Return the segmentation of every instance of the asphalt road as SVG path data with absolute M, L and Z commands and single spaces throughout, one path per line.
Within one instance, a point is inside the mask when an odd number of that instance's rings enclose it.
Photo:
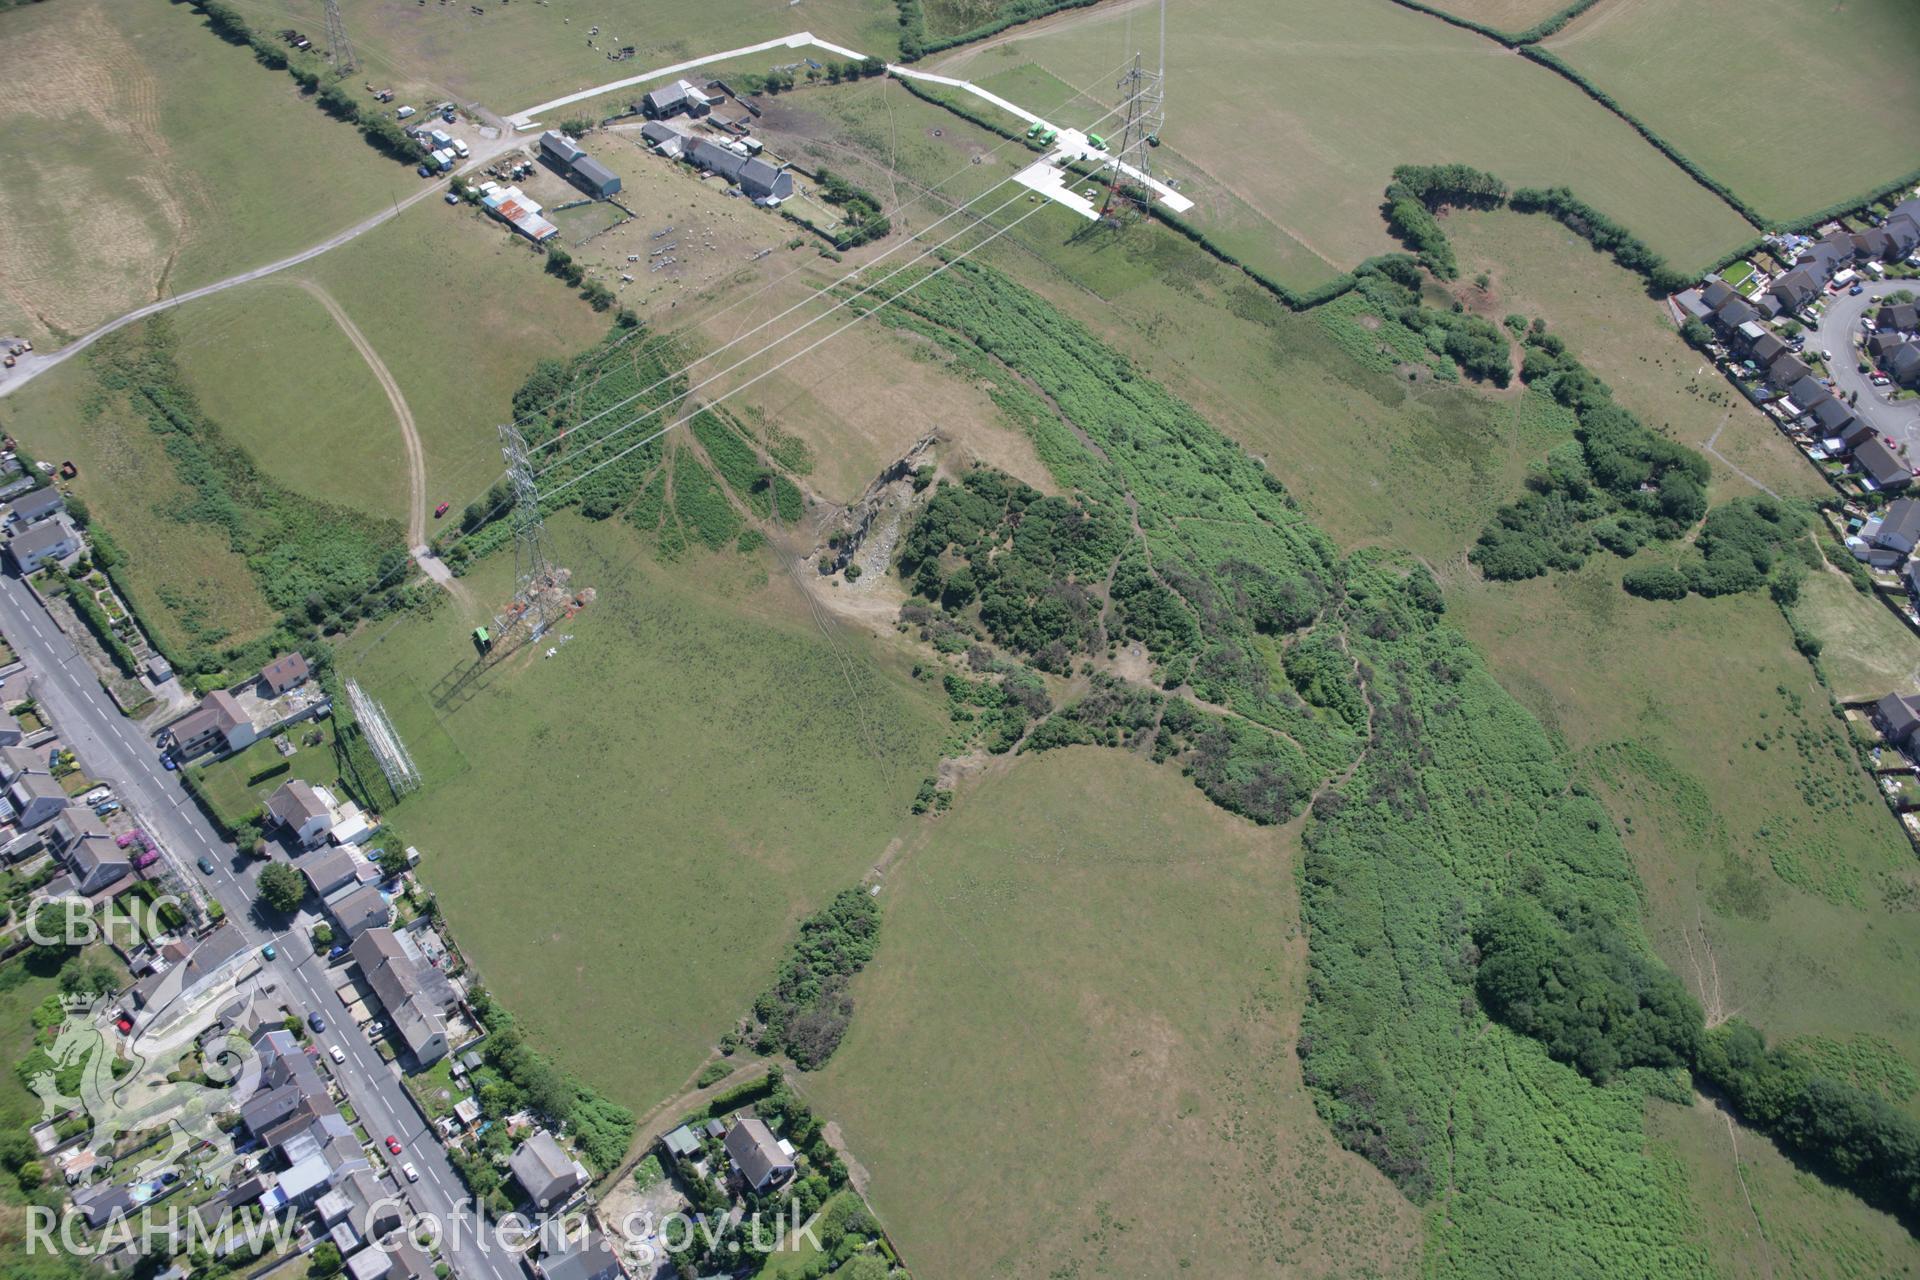
M 29 670 L 35 695 L 64 740 L 95 778 L 110 783 L 144 828 L 157 836 L 181 878 L 206 882 L 228 911 L 228 919 L 256 949 L 274 941 L 279 956 L 263 965 L 261 978 L 276 985 L 275 995 L 300 1015 L 318 1010 L 329 1026 L 316 1040 L 324 1048 L 337 1045 L 348 1055 L 343 1063 L 323 1062 L 338 1080 L 363 1125 L 377 1142 L 394 1134 L 405 1146 L 390 1187 L 417 1212 L 450 1224 L 458 1213 L 466 1227 L 456 1248 L 450 1233 L 444 1254 L 462 1280 L 526 1280 L 520 1263 L 491 1242 L 482 1250 L 472 1229 L 473 1214 L 461 1208 L 463 1189 L 438 1140 L 405 1095 L 398 1069 L 384 1062 L 349 1018 L 335 991 L 327 965 L 303 934 L 274 934 L 251 917 L 252 883 L 261 864 L 221 840 L 177 777 L 159 766 L 157 747 L 115 708 L 78 652 L 19 579 L 0 576 L 0 629 Z M 397 1178 L 399 1163 L 414 1163 L 422 1179 L 410 1185 Z M 195 864 L 203 854 L 214 860 L 215 874 L 204 878 Z
M 1857 395 L 1855 414 L 1870 423 L 1880 435 L 1893 438 L 1897 446 L 1907 446 L 1909 457 L 1920 458 L 1920 400 L 1890 402 L 1884 393 L 1892 388 L 1876 387 L 1856 368 L 1862 353 L 1853 345 L 1855 337 L 1864 336 L 1859 318 L 1882 298 L 1901 289 L 1916 290 L 1914 281 L 1888 280 L 1868 284 L 1861 295 L 1853 296 L 1843 293 L 1829 299 L 1827 307 L 1806 345 L 1811 349 L 1832 351 L 1835 359 L 1827 365 L 1840 394 L 1850 397 Z

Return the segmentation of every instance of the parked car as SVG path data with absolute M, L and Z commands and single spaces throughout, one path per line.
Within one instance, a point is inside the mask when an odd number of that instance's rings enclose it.
M 329 1053 L 331 1058 L 336 1064 L 345 1062 L 346 1054 L 338 1045 L 330 1046 Z
M 344 944 L 335 944 L 328 952 L 328 960 L 335 960 L 347 954 L 349 948 Z
M 443 517 L 447 513 L 450 508 L 450 503 L 444 501 L 437 505 L 434 515 L 436 519 Z
M 101 785 L 87 792 L 82 798 L 82 802 L 88 805 L 98 804 L 112 797 L 113 793 L 110 787 Z
M 1850 296 L 1857 296 L 1864 292 L 1864 285 L 1860 283 L 1854 283 L 1848 291 Z
M 409 1183 L 418 1182 L 420 1174 L 414 1164 L 407 1162 L 402 1167 L 402 1171 Z
M 164 752 L 159 759 L 164 769 L 168 771 L 175 771 L 178 767 L 178 762 L 171 752 Z
M 433 169 L 425 163 L 417 167 L 417 174 L 424 179 L 433 176 Z
M 1876 373 L 1871 376 L 1871 383 L 1876 386 L 1885 386 L 1890 385 L 1891 379 L 1885 375 Z
M 386 1147 L 392 1154 L 400 1154 L 402 1151 L 402 1145 L 396 1136 L 390 1135 L 385 1140 Z
M 122 809 L 120 802 L 111 799 L 92 807 L 97 816 L 104 818 Z
M 323 1033 L 326 1029 L 326 1021 L 318 1011 L 310 1012 L 307 1018 L 308 1025 L 312 1032 L 316 1034 Z
M 202 873 L 210 876 L 214 874 L 216 868 L 213 860 L 210 856 L 202 855 L 197 861 L 197 866 Z

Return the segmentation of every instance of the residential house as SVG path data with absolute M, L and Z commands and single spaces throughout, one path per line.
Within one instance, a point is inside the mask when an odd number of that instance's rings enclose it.
M 1875 490 L 1890 492 L 1906 488 L 1912 483 L 1913 477 L 1905 461 L 1898 457 L 1877 437 L 1870 437 L 1855 450 L 1853 457 Z
M 421 1066 L 431 1065 L 447 1054 L 448 1044 L 444 1011 L 453 1001 L 453 994 L 444 974 L 413 959 L 390 928 L 376 927 L 367 929 L 353 943 L 349 952 L 364 981 L 372 988 L 396 1033 Z
M 369 929 L 387 926 L 391 919 L 391 909 L 375 884 L 365 884 L 338 892 L 324 903 L 342 941 L 350 941 Z
M 1837 398 L 1829 398 L 1818 403 L 1812 411 L 1814 426 L 1822 437 L 1842 437 L 1847 429 L 1855 420 L 1854 412 L 1845 402 Z
M 1883 261 L 1892 255 L 1893 239 L 1884 229 L 1874 228 L 1852 235 L 1854 254 L 1858 261 Z
M 1717 278 L 1709 278 L 1704 284 L 1699 292 L 1700 300 L 1709 313 L 1717 312 L 1719 308 L 1738 298 L 1739 294 L 1722 280 Z
M 543 1254 L 536 1264 L 536 1271 L 541 1280 L 624 1280 L 625 1274 L 617 1255 L 600 1232 L 590 1228 L 578 1238 L 565 1243 L 559 1249 Z
M 129 1187 L 111 1183 L 96 1183 L 75 1190 L 71 1197 L 74 1208 L 80 1212 L 90 1228 L 98 1230 L 114 1219 L 130 1213 L 137 1205 Z
M 0 785 L 10 787 L 24 775 L 32 773 L 47 773 L 46 756 L 43 752 L 17 745 L 0 746 Z
M 377 878 L 378 872 L 357 849 L 350 845 L 336 845 L 323 852 L 311 854 L 301 860 L 302 870 L 316 897 L 323 901 L 348 886 L 362 884 Z
M 1874 333 L 1867 338 L 1866 349 L 1869 356 L 1876 363 L 1883 363 L 1886 356 L 1908 340 L 1895 331 L 1883 330 Z
M 159 980 L 138 993 L 144 1022 L 151 1023 L 170 1013 L 188 1009 L 216 987 L 226 982 L 253 957 L 252 949 L 236 927 L 223 922 L 193 946 L 187 954 L 157 976 Z M 170 956 L 179 954 L 169 949 Z
M 1822 294 L 1826 275 L 1816 275 L 1815 271 L 1806 266 L 1798 266 L 1773 280 L 1768 292 L 1778 303 L 1782 311 L 1788 313 L 1797 312 Z
M 550 1133 L 540 1129 L 509 1157 L 509 1169 L 537 1208 L 544 1211 L 564 1203 L 575 1190 L 587 1182 L 587 1173 L 567 1155 Z
M 259 734 L 235 697 L 229 691 L 217 690 L 206 695 L 200 707 L 175 722 L 169 730 L 179 756 L 189 759 L 209 749 L 224 754 L 240 750 L 257 740 Z
M 1891 549 L 1903 555 L 1911 553 L 1920 542 L 1920 498 L 1900 498 L 1889 504 L 1881 515 L 1878 530 L 1873 539 L 1875 545 Z
M 66 515 L 60 514 L 52 518 L 27 528 L 13 536 L 8 545 L 8 550 L 22 575 L 31 574 L 47 564 L 63 562 L 83 549 L 84 543 L 78 530 Z
M 776 1140 L 767 1125 L 756 1117 L 749 1116 L 737 1119 L 726 1135 L 724 1144 L 734 1169 L 748 1187 L 757 1192 L 763 1191 L 791 1176 L 796 1167 L 789 1147 Z
M 736 181 L 748 159 L 717 142 L 706 138 L 693 138 L 685 151 L 685 158 L 697 167 L 720 176 L 730 182 Z
M 1787 388 L 1811 374 L 1811 368 L 1797 355 L 1789 354 L 1776 359 L 1768 370 L 1768 382 L 1776 388 Z
M 295 652 L 274 659 L 261 669 L 259 679 L 269 697 L 277 697 L 305 683 L 310 674 L 309 664 L 301 653 Z
M 56 854 L 75 877 L 77 891 L 84 896 L 92 896 L 129 875 L 131 870 L 129 861 L 91 810 L 70 806 L 57 813 L 48 825 L 48 840 Z
M 1864 419 L 1855 418 L 1839 432 L 1839 436 L 1848 451 L 1852 451 L 1867 439 L 1877 434 L 1872 424 Z
M 1788 390 L 1789 397 L 1804 412 L 1810 412 L 1823 401 L 1831 398 L 1831 393 L 1824 383 L 1810 374 L 1795 381 Z
M 55 486 L 48 485 L 28 492 L 14 501 L 11 508 L 12 513 L 21 528 L 32 526 L 66 510 L 64 496 Z
M 323 841 L 334 825 L 334 807 L 319 789 L 304 780 L 296 778 L 285 783 L 270 796 L 266 807 L 269 815 L 287 831 L 289 839 L 303 847 L 311 847 Z
M 1898 747 L 1905 747 L 1920 727 L 1920 698 L 1890 692 L 1875 705 L 1874 718 L 1888 741 Z
M 16 814 L 17 825 L 23 831 L 32 829 L 50 821 L 69 806 L 70 800 L 61 784 L 44 771 L 32 771 L 21 774 L 9 789 L 8 795 Z
M 1877 329 L 1884 331 L 1911 332 L 1920 328 L 1920 304 L 1909 302 L 1885 304 L 1875 318 Z
M 1752 342 L 1749 351 L 1750 358 L 1763 370 L 1767 368 L 1776 360 L 1789 353 L 1790 349 L 1784 340 L 1770 331 L 1764 333 Z
M 1882 362 L 1887 375 L 1903 387 L 1911 388 L 1920 386 L 1920 342 L 1908 342 L 1892 350 Z
M 1879 229 L 1886 234 L 1889 247 L 1884 258 L 1891 259 L 1905 257 L 1920 248 L 1920 198 L 1912 198 L 1896 207 Z
M 1715 320 L 1727 334 L 1736 334 L 1742 325 L 1755 321 L 1760 317 L 1758 312 L 1750 303 L 1736 297 L 1717 310 L 1715 314 Z
M 682 79 L 647 93 L 642 100 L 642 109 L 647 116 L 657 120 L 683 114 L 696 118 L 709 114 L 712 102 L 706 92 Z

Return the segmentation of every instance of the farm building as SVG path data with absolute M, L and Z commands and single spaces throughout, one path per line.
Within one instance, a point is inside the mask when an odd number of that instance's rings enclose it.
M 646 94 L 642 101 L 642 109 L 647 116 L 657 120 L 683 114 L 697 118 L 709 114 L 713 99 L 703 90 L 682 79 Z
M 518 187 L 500 188 L 490 182 L 482 187 L 482 204 L 492 215 L 511 226 L 537 244 L 542 243 L 558 234 L 558 227 L 540 215 L 541 206 L 526 197 Z
M 601 199 L 609 198 L 621 189 L 621 179 L 583 150 L 574 140 L 559 132 L 550 130 L 542 135 L 540 145 L 542 155 L 554 167 L 594 198 Z
M 642 126 L 642 138 L 660 154 L 670 159 L 682 158 L 688 139 L 684 131 L 664 122 L 650 121 Z

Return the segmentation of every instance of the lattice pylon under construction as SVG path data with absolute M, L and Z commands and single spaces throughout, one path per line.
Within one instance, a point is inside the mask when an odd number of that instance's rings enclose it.
M 353 70 L 357 64 L 338 6 L 338 0 L 326 0 L 325 13 L 329 50 L 336 71 L 341 72 Z
M 1164 121 L 1163 71 L 1147 69 L 1139 53 L 1117 83 L 1126 107 L 1126 120 L 1112 153 L 1112 167 L 1109 191 L 1101 212 L 1102 216 L 1117 215 L 1130 209 L 1145 210 L 1154 198 L 1154 191 L 1143 179 L 1151 174 L 1153 149 L 1157 146 Z
M 515 595 L 494 621 L 492 645 L 496 653 L 512 648 L 512 642 L 542 634 L 556 607 L 555 597 L 561 594 L 562 584 L 551 560 L 539 497 L 524 438 L 518 428 L 510 424 L 501 426 L 502 452 L 514 498 Z
M 403 796 L 419 788 L 421 780 L 418 770 L 380 703 L 365 694 L 354 680 L 348 679 L 345 685 L 349 703 L 361 732 L 396 797 Z

